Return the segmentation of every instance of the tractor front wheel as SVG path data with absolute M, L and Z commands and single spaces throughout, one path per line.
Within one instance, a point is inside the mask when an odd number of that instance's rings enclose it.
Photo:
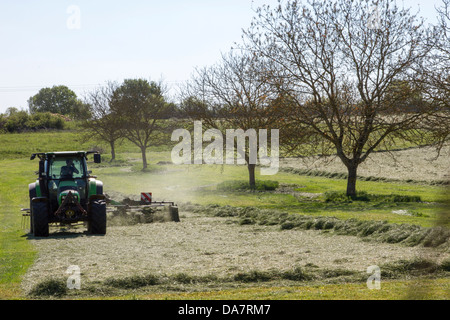
M 90 219 L 88 223 L 88 231 L 93 234 L 106 234 L 106 202 L 103 200 L 94 200 L 90 205 Z

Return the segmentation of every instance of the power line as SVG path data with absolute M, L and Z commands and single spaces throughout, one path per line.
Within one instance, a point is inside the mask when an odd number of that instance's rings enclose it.
M 0 86 L 0 92 L 6 93 L 13 92 L 26 92 L 39 90 L 43 88 L 50 87 L 48 86 L 27 85 L 23 85 L 25 86 Z M 92 88 L 97 86 L 100 84 L 77 84 L 73 85 L 64 85 L 66 86 L 73 89 L 86 88 Z
M 0 86 L 0 93 L 26 92 L 37 91 L 38 91 L 43 88 L 47 88 L 51 86 L 45 85 L 41 86 L 37 85 L 24 85 L 22 86 Z M 67 85 L 63 84 L 69 88 L 74 89 L 95 88 L 93 87 L 101 86 L 101 84 L 77 84 Z M 185 81 L 177 80 L 163 80 L 163 83 L 168 84 L 166 85 L 174 86 L 182 84 Z

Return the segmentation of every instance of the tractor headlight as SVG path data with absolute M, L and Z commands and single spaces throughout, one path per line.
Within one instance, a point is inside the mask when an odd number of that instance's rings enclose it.
M 72 192 L 72 199 L 77 202 L 79 202 L 79 198 L 78 194 L 75 193 L 74 195 Z M 64 202 L 67 196 L 67 194 L 65 194 L 61 196 L 61 202 Z

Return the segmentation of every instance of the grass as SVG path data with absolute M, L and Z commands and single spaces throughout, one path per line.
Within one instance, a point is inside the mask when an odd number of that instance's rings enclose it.
M 12 159 L 29 158 L 31 154 L 35 152 L 58 151 L 65 151 L 89 149 L 93 144 L 88 142 L 84 142 L 81 135 L 74 131 L 47 131 L 49 132 L 31 133 L 22 133 L 0 134 L 0 154 L 2 159 Z
M 110 278 L 103 281 L 83 285 L 81 289 L 73 291 L 67 289 L 65 279 L 52 278 L 43 280 L 36 285 L 30 293 L 30 298 L 64 298 L 85 297 L 98 298 L 105 295 L 109 298 L 113 297 L 126 297 L 129 291 L 135 292 L 133 297 L 160 299 L 180 298 L 187 299 L 211 299 L 215 296 L 219 299 L 235 299 L 234 295 L 238 294 L 244 299 L 253 299 L 255 294 L 259 294 L 263 291 L 274 294 L 276 299 L 298 299 L 291 293 L 301 290 L 305 299 L 317 299 L 317 293 L 313 288 L 320 288 L 323 294 L 340 300 L 343 296 L 349 298 L 349 293 L 342 288 L 358 287 L 361 296 L 370 297 L 371 290 L 367 288 L 367 273 L 336 268 L 332 269 L 319 269 L 314 266 L 305 266 L 282 271 L 276 270 L 261 271 L 257 270 L 251 270 L 226 277 L 218 277 L 214 275 L 194 276 L 183 273 L 170 275 L 164 274 L 151 274 L 135 275 L 119 278 Z M 445 299 L 445 287 L 450 283 L 450 279 L 445 277 L 448 272 L 443 266 L 424 259 L 398 261 L 379 267 L 382 271 L 380 281 L 384 290 L 388 287 L 388 291 L 383 293 L 391 295 L 393 290 L 395 299 L 406 298 L 419 298 L 417 290 L 421 291 L 420 296 L 424 298 L 431 295 L 432 298 Z M 402 292 L 402 298 L 395 288 L 389 287 L 392 282 L 403 285 L 407 284 L 410 288 Z M 418 277 L 414 281 L 410 281 L 411 273 Z M 280 283 L 285 293 L 279 296 Z M 428 287 L 429 283 L 439 284 L 435 287 Z M 209 292 L 201 291 L 206 287 L 210 288 Z M 166 292 L 163 294 L 155 294 L 155 292 Z M 179 293 L 169 293 L 177 290 Z
M 119 190 L 128 196 L 137 197 L 142 191 L 152 192 L 155 200 L 173 200 L 179 203 L 189 202 L 203 204 L 231 205 L 236 207 L 251 206 L 267 209 L 273 209 L 297 214 L 333 216 L 342 219 L 375 220 L 384 220 L 394 223 L 407 223 L 430 227 L 434 225 L 439 211 L 439 205 L 446 197 L 442 187 L 416 184 L 363 181 L 358 182 L 358 187 L 362 194 L 370 195 L 372 201 L 326 201 L 325 193 L 344 194 L 346 186 L 345 180 L 306 176 L 301 176 L 282 172 L 276 175 L 276 181 L 281 185 L 293 185 L 292 193 L 282 193 L 275 191 L 262 192 L 249 190 L 234 190 L 236 185 L 224 187 L 223 180 L 230 181 L 241 181 L 247 170 L 245 166 L 224 166 L 194 165 L 190 166 L 156 165 L 157 162 L 171 160 L 167 152 L 151 152 L 149 157 L 155 170 L 147 172 L 139 172 L 126 167 L 99 167 L 94 170 L 103 180 L 106 193 L 113 193 Z M 316 193 L 318 198 L 310 199 L 301 194 Z M 257 181 L 267 181 L 267 176 L 257 175 Z M 133 154 L 127 154 L 129 158 L 133 159 Z
M 448 300 L 448 288 L 450 285 L 450 279 L 445 279 L 416 280 L 396 281 L 383 281 L 380 290 L 368 290 L 366 284 L 362 283 L 349 283 L 317 285 L 288 286 L 266 287 L 255 287 L 240 289 L 234 289 L 202 292 L 172 293 L 154 293 L 142 295 L 143 299 L 200 300 L 204 299 L 213 300 L 318 300 L 342 300 L 343 298 L 351 300 L 394 300 L 417 299 Z
M 225 180 L 240 181 L 247 174 L 245 166 L 224 166 L 194 165 L 190 166 L 156 165 L 160 162 L 170 161 L 170 152 L 150 151 L 148 158 L 151 163 L 149 169 L 142 173 L 139 153 L 123 152 L 118 155 L 118 160 L 111 164 L 105 162 L 97 166 L 90 165 L 95 173 L 104 181 L 106 193 L 120 190 L 129 195 L 137 196 L 142 191 L 152 191 L 155 199 L 164 200 L 175 200 L 179 202 L 197 202 L 202 204 L 215 203 L 220 205 L 253 206 L 282 210 L 292 213 L 335 216 L 342 219 L 379 220 L 385 220 L 396 223 L 407 223 L 418 224 L 422 226 L 431 226 L 435 223 L 437 208 L 436 202 L 442 202 L 445 197 L 442 187 L 426 185 L 392 182 L 366 181 L 358 181 L 357 189 L 364 193 L 376 194 L 378 197 L 389 196 L 393 194 L 411 199 L 418 196 L 423 202 L 361 201 L 355 201 L 351 203 L 333 202 L 326 203 L 299 198 L 289 194 L 279 194 L 267 192 L 256 193 L 227 190 L 217 192 L 217 188 L 221 189 L 221 183 Z M 346 187 L 345 180 L 325 178 L 318 176 L 304 176 L 283 172 L 279 172 L 276 177 L 277 181 L 282 184 L 293 184 L 297 186 L 295 191 L 306 193 L 343 193 Z M 257 181 L 265 180 L 266 176 L 257 175 Z M 395 213 L 403 211 L 408 214 Z M 108 160 L 107 155 L 103 159 Z
M 345 192 L 325 192 L 324 197 L 325 202 L 341 202 L 350 203 L 354 201 L 370 201 L 395 203 L 400 202 L 421 202 L 420 196 L 399 195 L 397 194 L 383 195 L 369 194 L 364 191 L 362 192 L 358 192 L 356 196 L 353 197 L 347 196 Z
M 347 235 L 360 237 L 368 241 L 373 241 L 389 243 L 401 243 L 408 246 L 413 246 L 422 245 L 425 247 L 436 247 L 443 246 L 448 249 L 450 242 L 450 229 L 440 226 L 432 228 L 426 228 L 411 224 L 395 224 L 384 221 L 369 220 L 365 221 L 354 219 L 343 220 L 330 216 L 313 216 L 293 214 L 271 210 L 247 207 L 240 208 L 238 207 L 210 205 L 208 206 L 194 206 L 189 209 L 209 215 L 221 217 L 235 217 L 240 225 L 248 224 L 267 225 L 279 225 L 281 230 L 299 229 L 306 230 L 320 230 L 328 232 L 333 232 L 339 235 Z
M 88 150 L 95 149 L 100 151 L 105 157 L 106 162 L 110 160 L 110 148 L 109 144 L 93 139 L 87 139 L 87 136 L 79 132 L 76 127 L 71 130 L 56 130 L 36 132 L 20 133 L 14 133 L 0 134 L 0 159 L 9 159 L 28 158 L 34 152 L 62 151 L 83 150 Z M 139 150 L 134 144 L 127 140 L 117 141 L 117 146 L 119 153 L 137 153 Z M 149 150 L 157 151 L 170 150 L 168 146 L 149 147 Z M 123 156 L 119 154 L 119 159 Z
M 66 283 L 66 279 L 48 279 L 43 281 L 36 285 L 30 293 L 30 296 L 39 297 L 61 297 L 67 294 L 68 290 Z
M 448 229 L 434 229 L 438 234 L 425 234 L 425 228 L 434 226 L 443 202 L 448 199 L 442 186 L 375 179 L 358 180 L 357 186 L 361 198 L 349 199 L 343 196 L 346 186 L 345 180 L 338 176 L 312 175 L 282 171 L 272 178 L 277 182 L 261 183 L 263 191 L 247 189 L 245 184 L 224 181 L 242 181 L 248 174 L 246 166 L 219 166 L 203 165 L 179 166 L 157 163 L 170 161 L 170 152 L 163 147 L 150 148 L 148 154 L 150 165 L 148 170 L 142 173 L 139 152 L 130 142 L 123 142 L 118 148 L 117 161 L 90 166 L 104 183 L 106 193 L 131 195 L 138 196 L 141 191 L 151 191 L 155 200 L 174 200 L 181 203 L 191 202 L 206 206 L 213 204 L 218 205 L 216 214 L 234 216 L 238 207 L 256 207 L 259 214 L 252 214 L 252 209 L 237 217 L 240 224 L 278 224 L 281 229 L 301 228 L 355 235 L 380 241 L 413 245 L 423 244 L 438 246 L 440 237 L 447 234 Z M 108 297 L 114 297 L 116 289 L 126 290 L 133 287 L 160 286 L 163 293 L 142 293 L 143 298 L 168 299 L 339 299 L 343 297 L 351 299 L 405 299 L 406 288 L 414 287 L 415 280 L 385 280 L 380 291 L 370 291 L 361 283 L 318 284 L 308 283 L 311 277 L 355 279 L 361 275 L 350 274 L 337 270 L 329 270 L 327 274 L 321 274 L 317 271 L 295 268 L 289 271 L 264 272 L 255 270 L 236 275 L 231 279 L 218 279 L 211 275 L 200 277 L 184 274 L 165 276 L 147 275 L 122 279 L 111 279 L 103 285 L 110 289 Z M 86 142 L 80 134 L 75 131 L 8 134 L 0 134 L 0 205 L 0 297 L 4 299 L 22 298 L 20 287 L 21 279 L 38 255 L 25 236 L 20 209 L 28 206 L 28 194 L 27 185 L 35 179 L 34 172 L 37 168 L 37 161 L 29 162 L 29 157 L 32 152 L 90 149 L 94 147 L 104 149 L 104 161 L 109 161 L 109 146 L 93 141 Z M 420 298 L 449 298 L 443 294 L 449 283 L 449 279 L 424 279 L 426 291 Z M 68 294 L 61 290 L 60 279 L 46 279 L 34 293 L 37 296 L 63 296 Z M 395 279 L 401 275 L 400 269 L 417 268 L 417 263 L 410 265 L 406 262 L 390 268 L 384 276 L 389 279 Z M 180 289 L 183 285 L 201 284 L 197 292 L 171 293 L 170 286 Z M 231 283 L 230 288 L 204 291 L 205 284 Z M 292 193 L 281 193 L 272 189 L 282 185 L 292 186 Z M 284 287 L 271 284 L 278 280 L 294 282 Z M 281 212 L 282 216 L 264 214 L 264 210 Z M 88 295 L 101 296 L 95 286 Z M 267 180 L 267 176 L 260 176 L 257 172 L 257 181 Z M 439 267 L 448 271 L 448 260 Z M 318 194 L 313 199 L 301 194 Z M 384 227 L 391 229 L 392 233 L 382 232 Z M 240 287 L 240 284 L 249 284 L 256 287 Z
M 263 191 L 267 191 L 276 190 L 279 186 L 278 181 L 266 180 L 259 180 L 255 182 L 255 186 L 251 186 L 248 181 L 232 180 L 230 181 L 224 181 L 220 183 L 216 186 L 216 190 L 221 191 L 245 191 L 250 190 Z
M 36 257 L 36 253 L 34 249 L 27 240 L 21 227 L 22 221 L 21 208 L 28 207 L 27 201 L 28 197 L 28 190 L 27 186 L 35 177 L 29 170 L 29 162 L 23 161 L 4 160 L 0 162 L 2 170 L 1 174 L 0 193 L 0 205 L 1 209 L 0 220 L 0 297 L 14 297 L 19 295 L 21 278 L 25 273 Z
M 382 280 L 380 290 L 368 290 L 366 283 L 354 283 L 320 284 L 311 285 L 310 283 L 280 286 L 260 285 L 244 288 L 232 288 L 202 291 L 187 291 L 180 290 L 176 292 L 163 292 L 155 291 L 138 294 L 134 291 L 120 294 L 107 291 L 108 296 L 101 295 L 93 289 L 88 299 L 106 299 L 133 300 L 137 299 L 154 300 L 270 300 L 388 300 L 448 300 L 448 289 L 450 285 L 450 278 L 441 278 L 439 279 L 390 280 Z M 75 294 L 71 299 L 78 298 Z M 50 296 L 41 296 L 42 299 Z
M 299 169 L 288 167 L 279 169 L 283 172 L 291 173 L 299 175 L 308 176 L 324 177 L 334 179 L 347 179 L 348 176 L 347 173 L 330 172 L 326 171 L 306 169 Z M 362 181 L 387 182 L 394 182 L 419 184 L 434 185 L 440 185 L 442 186 L 450 184 L 448 180 L 435 180 L 427 181 L 408 179 L 405 180 L 382 177 L 368 176 L 358 176 L 357 180 Z

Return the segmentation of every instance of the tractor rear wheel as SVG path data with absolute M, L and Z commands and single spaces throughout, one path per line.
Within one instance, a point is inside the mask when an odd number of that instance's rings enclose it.
M 30 208 L 29 206 L 30 210 L 29 214 L 30 220 L 30 234 L 33 234 L 34 232 L 33 219 L 32 202 L 30 198 Z
M 94 200 L 90 205 L 90 219 L 88 223 L 88 231 L 93 234 L 106 234 L 106 202 L 103 200 Z
M 48 213 L 47 210 L 47 203 L 43 201 L 35 201 L 31 203 L 31 211 L 32 231 L 35 237 L 48 237 L 49 235 Z

